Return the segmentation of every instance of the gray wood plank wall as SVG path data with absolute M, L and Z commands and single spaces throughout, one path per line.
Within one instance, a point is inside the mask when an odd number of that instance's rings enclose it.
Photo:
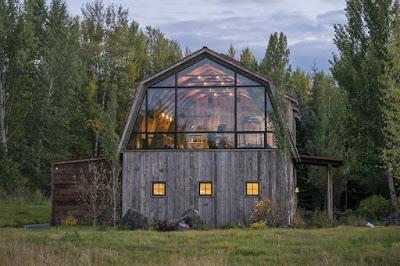
M 122 209 L 123 215 L 130 208 L 138 210 L 148 217 L 152 223 L 155 219 L 164 219 L 173 220 L 179 217 L 186 210 L 190 208 L 198 209 L 202 217 L 207 223 L 219 226 L 234 224 L 248 224 L 250 220 L 250 214 L 257 200 L 267 197 L 279 202 L 284 209 L 288 223 L 290 214 L 294 215 L 295 201 L 294 184 L 295 186 L 293 162 L 289 159 L 285 160 L 283 155 L 277 150 L 218 150 L 176 151 L 161 150 L 153 151 L 128 151 L 123 153 L 123 192 Z M 261 196 L 257 197 L 245 197 L 245 181 L 259 181 Z M 167 197 L 152 197 L 151 190 L 152 182 L 163 181 L 167 184 Z M 199 181 L 213 181 L 213 197 L 200 197 L 198 191 Z

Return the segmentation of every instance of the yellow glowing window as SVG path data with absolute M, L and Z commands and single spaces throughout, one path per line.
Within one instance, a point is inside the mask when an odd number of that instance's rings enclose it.
M 246 182 L 246 196 L 258 196 L 260 195 L 259 182 Z
M 202 196 L 212 196 L 212 182 L 200 182 L 199 185 L 199 195 Z
M 164 182 L 156 182 L 152 183 L 152 195 L 155 196 L 161 197 L 166 195 L 166 183 Z

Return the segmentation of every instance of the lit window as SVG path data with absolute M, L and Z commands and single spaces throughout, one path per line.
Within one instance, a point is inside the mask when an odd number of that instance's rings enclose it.
M 258 196 L 260 195 L 259 182 L 246 182 L 246 196 Z
M 200 182 L 199 185 L 199 195 L 202 196 L 212 196 L 212 182 Z
M 152 195 L 158 197 L 162 197 L 166 195 L 166 183 L 164 182 L 156 182 L 152 183 Z

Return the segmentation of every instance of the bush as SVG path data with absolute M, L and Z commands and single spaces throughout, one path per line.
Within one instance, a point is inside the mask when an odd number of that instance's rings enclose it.
M 23 187 L 26 185 L 26 181 L 23 177 L 20 171 L 18 163 L 12 160 L 6 159 L 0 159 L 0 188 L 4 197 L 9 195 L 13 193 L 19 188 Z
M 292 226 L 296 228 L 302 228 L 302 229 L 306 227 L 306 224 L 304 218 L 304 210 L 299 208 L 296 212 L 292 220 Z
M 63 223 L 66 225 L 75 225 L 77 224 L 77 220 L 74 216 L 70 215 L 67 215 L 65 218 Z
M 381 196 L 374 195 L 367 198 L 360 202 L 359 208 L 357 209 L 356 213 L 363 218 L 368 219 L 373 221 L 382 220 L 390 213 L 390 201 Z
M 170 231 L 174 231 L 175 229 L 175 224 L 174 222 L 170 222 L 166 220 L 157 220 L 156 222 L 155 220 L 154 226 L 156 231 L 165 232 Z
M 262 230 L 267 228 L 267 226 L 265 222 L 254 222 L 256 223 L 252 223 L 250 226 L 250 229 L 255 230 Z
M 304 220 L 306 227 L 313 228 L 328 228 L 337 226 L 339 224 L 337 220 L 335 219 L 330 219 L 325 213 L 320 211 L 321 210 L 316 210 L 314 211 L 310 211 L 304 212 Z
M 255 207 L 252 212 L 251 217 L 251 221 L 254 223 L 260 222 L 264 222 L 267 225 L 273 227 L 277 227 L 283 224 L 284 218 L 283 210 L 282 209 L 279 205 L 279 204 L 271 200 L 266 198 L 261 200 L 256 203 Z

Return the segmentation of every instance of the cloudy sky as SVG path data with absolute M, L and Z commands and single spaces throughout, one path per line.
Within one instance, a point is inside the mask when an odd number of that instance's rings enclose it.
M 345 19 L 344 12 L 345 0 L 308 0 L 304 1 L 294 0 L 162 0 L 103 0 L 105 4 L 113 3 L 129 9 L 131 18 L 137 21 L 141 26 L 150 25 L 158 28 L 170 38 L 178 41 L 183 48 L 188 47 L 193 51 L 205 46 L 220 52 L 226 52 L 231 42 L 238 51 L 248 46 L 259 60 L 263 57 L 270 33 L 283 31 L 288 37 L 288 41 L 291 52 L 291 63 L 294 67 L 299 66 L 309 71 L 314 63 L 321 69 L 329 70 L 329 60 L 335 51 L 335 47 L 332 42 L 333 36 L 333 25 L 337 23 L 343 23 Z M 83 0 L 66 0 L 70 10 L 74 15 L 79 15 Z

